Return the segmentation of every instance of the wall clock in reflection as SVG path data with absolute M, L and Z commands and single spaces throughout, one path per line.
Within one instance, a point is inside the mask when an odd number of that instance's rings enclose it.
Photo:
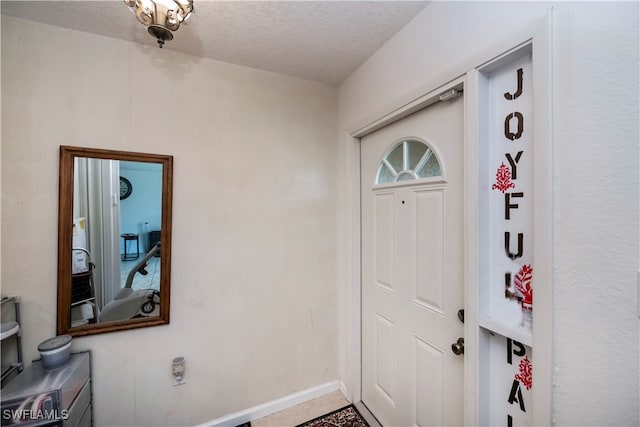
M 121 176 L 120 179 L 120 200 L 123 200 L 127 198 L 131 195 L 132 191 L 132 185 L 130 181 L 128 179 Z

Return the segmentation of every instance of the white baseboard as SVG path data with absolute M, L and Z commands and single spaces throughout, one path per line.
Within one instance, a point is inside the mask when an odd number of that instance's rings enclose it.
M 336 380 L 313 387 L 254 407 L 227 415 L 201 424 L 195 427 L 233 427 L 271 414 L 294 406 L 335 391 L 340 389 L 340 381 Z
M 345 383 L 341 380 L 339 382 L 339 389 L 342 393 L 347 399 L 349 402 L 353 401 L 353 395 L 352 397 L 349 389 Z

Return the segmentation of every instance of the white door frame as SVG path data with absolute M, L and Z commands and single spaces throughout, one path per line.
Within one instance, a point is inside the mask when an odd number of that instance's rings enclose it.
M 348 163 L 347 178 L 350 182 L 347 208 L 349 215 L 346 261 L 348 274 L 351 280 L 351 341 L 348 345 L 352 349 L 348 363 L 351 367 L 351 388 L 346 396 L 354 402 L 360 402 L 362 381 L 361 368 L 361 282 L 360 217 L 361 213 L 360 192 L 360 141 L 362 137 L 439 101 L 440 94 L 454 88 L 464 90 L 464 149 L 465 153 L 464 214 L 466 225 L 464 242 L 465 258 L 465 318 L 464 415 L 465 425 L 478 425 L 479 351 L 477 307 L 478 302 L 477 223 L 477 150 L 480 127 L 477 104 L 480 97 L 478 85 L 479 70 L 486 64 L 500 59 L 525 46 L 532 45 L 535 93 L 533 104 L 534 128 L 534 174 L 537 184 L 534 194 L 536 232 L 533 236 L 536 266 L 536 318 L 534 322 L 533 343 L 535 365 L 532 417 L 533 425 L 552 425 L 552 287 L 553 279 L 552 264 L 552 139 L 552 9 L 548 10 L 547 18 L 533 26 L 527 26 L 499 43 L 481 52 L 470 53 L 468 60 L 412 92 L 398 102 L 389 104 L 383 113 L 354 128 L 346 134 Z

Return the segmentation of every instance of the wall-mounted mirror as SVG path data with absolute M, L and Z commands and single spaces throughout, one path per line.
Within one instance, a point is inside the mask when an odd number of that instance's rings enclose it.
M 60 146 L 59 181 L 57 333 L 78 336 L 165 324 L 169 323 L 170 301 L 172 183 L 173 156 L 78 147 Z

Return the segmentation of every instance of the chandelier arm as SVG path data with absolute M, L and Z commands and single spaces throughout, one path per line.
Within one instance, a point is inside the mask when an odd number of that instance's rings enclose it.
M 136 8 L 135 15 L 139 22 L 143 25 L 148 26 L 154 23 L 154 11 L 150 10 L 145 6 L 139 3 L 139 0 L 136 4 Z
M 168 29 L 172 31 L 176 31 L 179 27 L 180 25 L 180 21 L 176 12 L 176 11 L 172 10 L 168 10 L 166 14 L 166 21 L 165 25 Z

